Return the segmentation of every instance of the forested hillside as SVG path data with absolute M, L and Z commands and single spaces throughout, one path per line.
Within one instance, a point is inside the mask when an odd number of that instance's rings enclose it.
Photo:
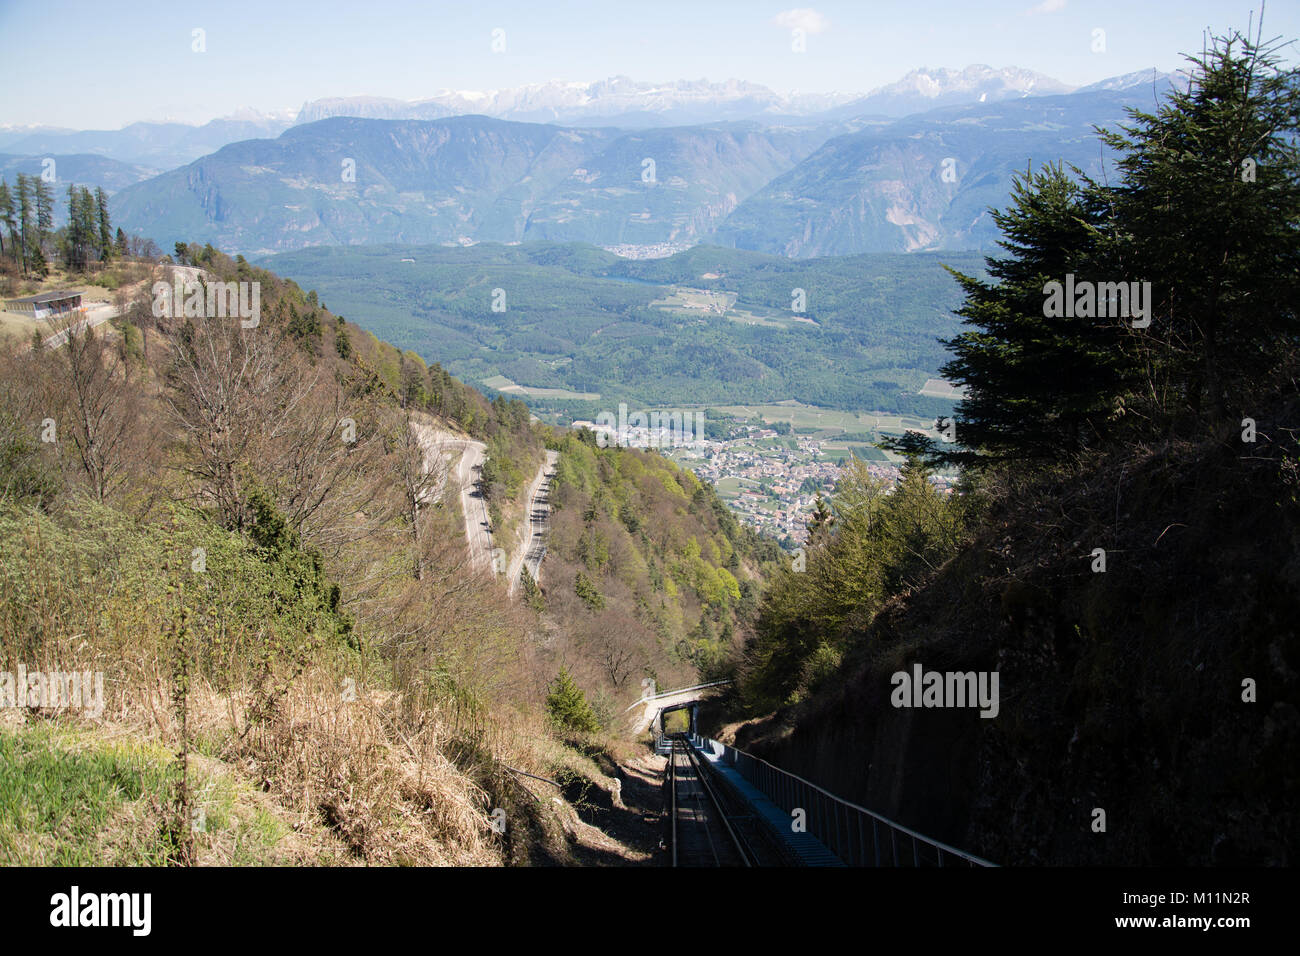
M 794 398 L 809 404 L 931 416 L 949 412 L 952 404 L 916 394 L 945 360 L 939 338 L 956 333 L 960 292 L 943 269 L 945 265 L 981 275 L 981 259 L 968 253 L 863 256 L 799 261 L 705 245 L 659 260 L 627 260 L 582 244 L 526 243 L 515 246 L 482 244 L 466 249 L 425 246 L 308 249 L 269 258 L 266 265 L 312 287 L 345 312 L 363 312 L 386 339 L 439 362 L 467 382 L 506 385 L 500 378 L 528 388 L 533 406 L 587 420 L 624 400 L 644 407 L 771 402 Z
M 1297 852 L 1296 679 L 1300 637 L 1297 596 L 1300 328 L 1300 155 L 1297 151 L 1298 73 L 1279 67 L 1275 49 L 1233 35 L 1195 61 L 1191 86 L 1105 136 L 1118 156 L 1119 179 L 1103 183 L 1053 165 L 1020 176 L 1009 207 L 996 214 L 1004 252 L 989 260 L 989 281 L 961 275 L 966 328 L 949 342 L 948 377 L 969 389 L 954 415 L 956 443 L 938 446 L 915 433 L 891 444 L 910 458 L 900 489 L 886 496 L 865 477 L 848 476 L 816 529 L 805 565 L 778 576 L 763 602 L 732 714 L 749 722 L 732 730 L 741 745 L 893 818 L 1001 864 L 1287 864 Z M 1000 697 L 991 708 L 899 697 L 897 677 L 915 669 L 999 677 Z M 924 483 L 925 470 L 936 460 L 964 465 L 965 489 L 946 502 Z M 1052 305 L 1067 282 L 1073 291 L 1067 308 Z
M 104 675 L 103 710 L 89 717 L 55 720 L 43 705 L 2 709 L 0 858 L 29 862 L 254 862 L 491 863 L 570 862 L 583 848 L 573 811 L 534 800 L 520 772 L 574 781 L 577 791 L 612 788 L 604 735 L 648 675 L 688 681 L 731 656 L 726 641 L 741 641 L 764 551 L 697 482 L 666 461 L 619 449 L 599 449 L 531 423 L 523 403 L 485 396 L 327 309 L 314 292 L 206 246 L 180 244 L 151 277 L 170 286 L 198 274 L 200 291 L 222 282 L 257 284 L 260 315 L 206 318 L 203 297 L 164 308 L 149 281 L 124 289 L 122 316 L 99 328 L 70 327 L 66 344 L 32 349 L 16 342 L 0 363 L 0 671 L 76 669 Z M 500 574 L 470 565 L 452 466 L 418 442 L 413 425 L 487 444 L 484 492 L 495 512 L 519 510 L 548 444 L 561 450 L 554 555 L 543 566 L 542 587 L 511 599 Z M 555 701 L 555 687 L 596 704 L 593 720 L 574 725 Z M 68 819 L 56 807 L 70 799 L 81 809 Z M 489 816 L 497 807 L 507 812 L 504 833 Z
M 650 676 L 664 689 L 731 675 L 735 655 L 757 605 L 762 572 L 771 570 L 782 558 L 775 544 L 742 527 L 710 487 L 656 453 L 599 447 L 590 431 L 568 434 L 557 444 L 561 454 L 552 500 L 555 508 L 543 578 L 544 594 L 536 602 L 553 634 L 552 652 L 611 707 L 616 701 L 636 699 L 639 681 Z

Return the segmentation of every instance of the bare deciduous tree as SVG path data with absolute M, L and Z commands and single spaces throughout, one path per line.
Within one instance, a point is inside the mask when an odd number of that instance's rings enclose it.
M 399 482 L 403 497 L 405 516 L 410 528 L 416 555 L 413 575 L 420 581 L 424 573 L 426 544 L 422 511 L 439 503 L 446 484 L 448 467 L 443 445 L 436 430 L 414 417 L 408 409 L 393 441 L 394 449 L 394 472 Z
M 138 392 L 126 383 L 121 355 L 116 349 L 106 347 L 104 333 L 89 326 L 80 313 L 72 313 L 52 323 L 53 339 L 50 346 L 55 349 L 54 367 L 61 382 L 66 384 L 62 405 L 69 433 L 90 486 L 90 493 L 101 503 L 124 481 L 128 441 L 138 413 Z

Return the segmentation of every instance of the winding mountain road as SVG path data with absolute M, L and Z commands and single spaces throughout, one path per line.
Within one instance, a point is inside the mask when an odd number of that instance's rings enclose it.
M 419 422 L 412 422 L 411 426 L 422 449 L 426 468 L 431 471 L 441 467 L 440 458 L 449 465 L 449 474 L 459 487 L 471 567 L 497 570 L 496 556 L 487 507 L 481 491 L 481 478 L 486 444 Z M 514 594 L 519 588 L 520 570 L 525 564 L 536 581 L 540 575 L 540 567 L 546 551 L 545 536 L 549 525 L 550 509 L 549 493 L 559 456 L 558 452 L 549 450 L 529 489 L 528 498 L 529 523 L 525 539 L 521 541 L 508 565 L 499 569 L 506 573 L 509 593 Z M 452 455 L 459 453 L 454 469 L 450 469 Z M 431 496 L 442 493 L 440 488 L 431 492 Z
M 487 508 L 480 486 L 482 469 L 486 448 L 483 442 L 465 438 L 421 423 L 412 422 L 412 427 L 423 450 L 426 468 L 430 470 L 440 467 L 435 458 L 440 455 L 450 464 L 451 453 L 460 452 L 454 471 L 454 478 L 460 489 L 462 514 L 465 520 L 465 528 L 471 567 L 493 569 L 493 545 Z
M 528 503 L 529 527 L 527 535 L 516 550 L 508 569 L 508 590 L 512 594 L 520 587 L 520 569 L 526 565 L 534 581 L 540 581 L 540 567 L 546 552 L 546 532 L 549 526 L 550 506 L 550 488 L 555 475 L 559 452 L 548 450 L 544 461 L 530 487 Z

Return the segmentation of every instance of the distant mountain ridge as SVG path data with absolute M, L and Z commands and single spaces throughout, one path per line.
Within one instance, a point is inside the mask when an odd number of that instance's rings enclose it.
M 946 106 L 973 103 L 992 103 L 1031 96 L 1059 95 L 1074 92 L 1075 88 L 1046 75 L 1015 67 L 996 69 L 980 63 L 961 70 L 924 68 L 912 71 L 895 83 L 884 86 L 833 110 L 833 115 L 879 115 L 897 118 Z
M 818 121 L 837 122 L 863 116 L 900 117 L 938 107 L 1073 92 L 1072 88 L 1050 77 L 1013 66 L 999 69 L 977 64 L 961 69 L 916 69 L 895 82 L 867 92 L 778 93 L 758 83 L 734 79 L 724 81 L 680 80 L 653 83 L 617 76 L 594 82 L 549 81 L 490 91 L 444 89 L 414 101 L 374 96 L 327 97 L 306 101 L 300 108 L 265 112 L 247 107 L 200 125 L 172 122 L 136 122 L 117 130 L 77 130 L 31 124 L 0 124 L 0 150 L 13 155 L 90 154 L 163 172 L 191 162 L 234 142 L 256 138 L 274 138 L 291 126 L 337 117 L 434 120 L 461 115 L 484 115 L 506 120 L 578 126 L 615 126 L 627 129 L 706 124 L 745 120 L 773 123 Z M 1152 69 L 1100 81 L 1076 92 L 1126 89 L 1165 76 Z
M 122 191 L 113 201 L 115 219 L 168 245 L 177 239 L 209 241 L 250 255 L 330 244 L 462 242 L 471 240 L 576 239 L 603 244 L 688 243 L 709 232 L 746 197 L 792 167 L 842 127 L 815 126 L 767 128 L 751 123 L 629 131 L 510 122 L 476 115 L 429 121 L 335 118 L 293 127 L 276 139 L 235 143 L 195 162 Z
M 58 154 L 90 154 L 159 171 L 175 168 L 209 154 L 232 142 L 256 138 L 277 136 L 292 124 L 289 116 L 261 114 L 250 110 L 242 110 L 231 116 L 213 120 L 200 126 L 174 122 L 137 122 L 117 130 L 86 130 L 82 131 L 43 129 L 25 133 L 15 128 L 13 134 L 0 133 L 0 147 L 8 154 L 31 156 Z
M 1093 127 L 1114 127 L 1126 120 L 1126 107 L 1151 104 L 1152 93 L 1138 81 L 1119 88 L 1045 97 L 1029 97 L 945 108 L 873 125 L 831 139 L 799 164 L 742 202 L 707 240 L 720 245 L 797 258 L 894 251 L 903 252 L 989 248 L 999 237 L 987 209 L 1005 205 L 1013 175 L 1031 165 L 1063 161 L 1095 177 L 1101 174 L 1107 157 Z M 1168 79 L 1157 80 L 1156 96 L 1168 88 Z
M 987 208 L 1004 204 L 1012 176 L 1030 163 L 1064 161 L 1098 175 L 1105 156 L 1092 127 L 1121 124 L 1127 106 L 1148 106 L 1170 81 L 1147 73 L 1116 78 L 1095 91 L 1038 96 L 1042 77 L 981 67 L 928 79 L 919 72 L 900 88 L 879 96 L 960 95 L 972 101 L 897 118 L 878 115 L 831 120 L 819 117 L 639 128 L 524 123 L 476 115 L 427 120 L 336 117 L 293 126 L 277 138 L 236 142 L 189 165 L 122 190 L 113 203 L 116 219 L 168 247 L 174 240 L 203 241 L 255 255 L 319 245 L 543 240 L 646 247 L 663 255 L 699 241 L 796 258 L 878 252 L 987 248 L 996 238 Z
M 41 175 L 46 170 L 45 159 L 53 160 L 52 169 L 56 177 L 54 193 L 57 205 L 61 197 L 66 200 L 66 188 L 68 184 L 100 186 L 110 195 L 125 187 L 149 178 L 156 174 L 153 170 L 90 154 L 56 155 L 44 157 L 18 156 L 0 152 L 0 177 L 13 186 L 18 173 L 31 176 Z
M 783 96 L 759 84 L 734 79 L 719 83 L 683 80 L 660 83 L 638 82 L 622 75 L 591 83 L 554 81 L 492 91 L 442 90 L 425 99 L 413 101 L 374 97 L 337 97 L 309 101 L 299 110 L 297 122 L 301 124 L 338 116 L 390 119 L 438 119 L 458 115 L 476 114 L 515 121 L 588 126 L 601 125 L 659 126 L 710 123 L 779 114 L 808 115 L 837 107 L 858 98 L 856 93 L 801 94 Z
M 411 101 L 367 96 L 326 98 L 306 102 L 297 115 L 298 124 L 342 115 L 388 119 L 435 119 L 471 113 L 518 121 L 589 125 L 605 123 L 631 125 L 675 125 L 782 116 L 837 118 L 868 114 L 898 117 L 947 105 L 1072 92 L 1074 88 L 1046 75 L 1015 67 L 996 69 L 979 63 L 962 69 L 918 69 L 897 81 L 864 94 L 847 92 L 779 94 L 760 84 L 733 79 L 717 84 L 705 80 L 646 83 L 619 76 L 592 83 L 557 81 L 491 91 L 440 91 L 425 99 Z

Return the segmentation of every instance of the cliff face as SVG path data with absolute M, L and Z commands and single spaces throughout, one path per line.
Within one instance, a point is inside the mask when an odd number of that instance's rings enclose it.
M 1289 864 L 1297 854 L 1297 626 L 1300 616 L 1300 444 L 1283 428 L 1297 420 L 1295 400 L 1258 419 L 1258 440 L 1248 445 L 1234 432 L 1217 442 L 1156 448 L 1094 463 L 1055 485 L 1040 484 L 1005 497 L 974 544 L 948 563 L 927 587 L 893 600 L 856 642 L 840 671 L 797 708 L 741 730 L 736 744 L 923 832 L 1003 864 Z M 996 718 L 981 718 L 977 709 L 907 709 L 891 706 L 891 675 L 917 664 L 938 671 L 997 670 L 1001 705 Z M 1093 571 L 1097 547 L 1106 550 L 1106 571 Z M 1106 832 L 1093 831 L 1096 808 L 1105 810 Z

